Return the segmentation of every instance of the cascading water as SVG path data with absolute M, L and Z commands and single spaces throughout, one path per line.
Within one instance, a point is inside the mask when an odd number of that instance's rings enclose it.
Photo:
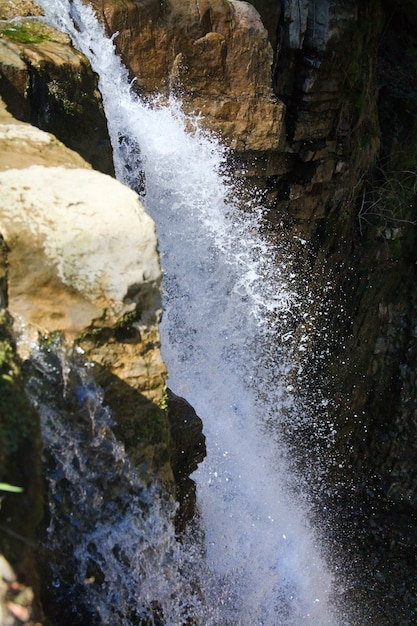
M 44 453 L 45 472 L 49 485 L 49 507 L 50 521 L 45 540 L 43 560 L 52 581 L 53 602 L 45 601 L 54 624 L 88 625 L 100 624 L 127 626 L 134 624 L 185 624 L 190 606 L 198 607 L 190 585 L 178 572 L 186 566 L 175 537 L 171 520 L 174 513 L 173 504 L 162 494 L 158 484 L 144 485 L 132 466 L 121 443 L 117 441 L 111 430 L 113 424 L 110 412 L 103 404 L 103 392 L 92 380 L 89 370 L 95 365 L 84 361 L 81 354 L 67 356 L 57 338 L 52 344 L 35 348 L 31 356 L 31 371 L 26 390 L 41 415 L 42 435 L 47 447 Z M 161 623 L 161 614 L 167 619 Z
M 89 57 L 98 75 L 114 151 L 117 178 L 137 189 L 145 184 L 144 203 L 157 225 L 164 273 L 164 315 L 161 329 L 163 353 L 169 372 L 169 385 L 175 393 L 186 397 L 203 420 L 209 455 L 193 477 L 197 484 L 199 519 L 205 543 L 199 564 L 192 536 L 185 540 L 173 559 L 173 541 L 163 544 L 171 531 L 166 513 L 166 524 L 150 543 L 161 543 L 158 559 L 172 560 L 169 576 L 151 577 L 156 605 L 163 605 L 164 624 L 180 625 L 185 622 L 182 604 L 170 609 L 167 598 L 181 595 L 193 622 L 202 625 L 276 626 L 305 624 L 323 626 L 340 623 L 329 608 L 333 581 L 320 555 L 319 543 L 307 520 L 307 508 L 300 494 L 297 501 L 291 494 L 291 476 L 277 425 L 286 419 L 297 420 L 297 404 L 287 391 L 286 375 L 290 368 L 291 351 L 304 346 L 283 349 L 284 342 L 277 339 L 278 335 L 290 337 L 291 320 L 301 305 L 283 251 L 260 234 L 261 209 L 255 201 L 240 207 L 238 189 L 226 172 L 226 154 L 219 141 L 200 130 L 197 120 L 185 119 L 178 101 L 143 103 L 132 91 L 127 72 L 115 54 L 112 41 L 105 38 L 90 9 L 75 0 L 41 0 L 48 21 L 70 33 L 76 46 Z M 117 600 L 112 598 L 113 612 L 101 617 L 104 624 L 133 624 L 142 614 L 129 603 L 113 608 Z M 128 557 L 133 577 L 122 584 L 140 589 L 138 567 L 130 548 Z M 102 539 L 99 527 L 85 531 L 95 537 L 83 540 L 96 548 Z M 199 582 L 199 600 L 194 596 L 189 581 L 194 576 Z M 113 533 L 130 532 L 125 518 Z M 172 578 L 175 567 L 183 572 L 174 584 Z M 150 525 L 142 525 L 138 533 L 154 532 Z M 148 614 L 149 623 L 159 623 L 157 617 Z M 101 567 L 116 568 L 111 561 Z M 169 584 L 171 592 L 159 592 Z M 138 606 L 147 600 L 138 596 Z M 128 567 L 122 576 L 130 576 Z

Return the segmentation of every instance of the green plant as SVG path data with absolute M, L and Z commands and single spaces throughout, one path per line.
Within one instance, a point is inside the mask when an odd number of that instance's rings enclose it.
M 168 389 L 166 385 L 164 385 L 162 396 L 160 401 L 159 408 L 164 412 L 168 410 Z
M 8 339 L 0 340 L 0 451 L 9 454 L 17 450 L 22 439 L 33 437 L 34 427 L 32 419 L 32 412 L 30 407 L 23 392 L 23 385 L 22 376 L 19 363 L 13 347 L 11 343 Z
M 48 84 L 48 90 L 50 95 L 54 97 L 56 101 L 60 103 L 66 115 L 71 116 L 81 115 L 83 112 L 83 108 L 81 104 L 69 98 L 64 86 L 56 80 L 51 80 Z
M 5 483 L 0 482 L 0 491 L 4 491 L 14 493 L 19 493 L 23 492 L 23 488 Z
M 24 22 L 14 22 L 2 29 L 2 34 L 6 36 L 10 39 L 19 43 L 26 44 L 39 44 L 44 42 L 48 37 L 38 28 L 36 23 Z

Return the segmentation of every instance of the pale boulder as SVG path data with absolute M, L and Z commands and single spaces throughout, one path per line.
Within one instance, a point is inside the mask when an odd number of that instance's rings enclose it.
M 154 310 L 156 295 L 161 276 L 156 248 L 156 237 L 153 223 L 140 203 L 136 194 L 110 177 L 84 169 L 70 170 L 60 167 L 33 166 L 24 170 L 8 170 L 0 173 L 0 228 L 9 250 L 9 308 L 13 316 L 43 332 L 59 330 L 72 334 L 80 333 L 92 324 L 113 325 L 119 318 L 134 309 L 140 298 L 142 310 Z
M 0 99 L 0 233 L 7 246 L 7 284 L 8 307 L 15 321 L 15 330 L 20 332 L 19 350 L 22 357 L 29 357 L 34 341 L 55 331 L 61 332 L 69 349 L 76 343 L 90 360 L 106 370 L 109 376 L 116 376 L 154 402 L 159 403 L 162 397 L 166 376 L 166 369 L 159 350 L 160 291 L 161 275 L 154 224 L 135 193 L 114 179 L 95 171 L 76 153 L 68 149 L 52 135 L 13 118 L 5 109 Z

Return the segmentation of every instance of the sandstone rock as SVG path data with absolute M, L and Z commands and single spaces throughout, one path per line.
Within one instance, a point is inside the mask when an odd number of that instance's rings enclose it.
M 113 408 L 121 436 L 138 465 L 143 464 L 167 481 L 172 481 L 167 445 L 169 436 L 166 418 L 158 407 L 163 395 L 166 371 L 159 349 L 160 287 L 161 275 L 154 224 L 133 192 L 112 178 L 91 170 L 88 164 L 50 135 L 27 124 L 15 121 L 0 107 L 0 220 L 0 230 L 7 247 L 7 292 L 9 310 L 21 330 L 19 353 L 26 358 L 30 353 L 32 341 L 55 332 L 61 333 L 69 350 L 76 344 L 95 365 L 94 375 L 99 383 L 108 388 L 106 400 Z
M 115 40 L 116 47 L 137 83 L 137 89 L 145 97 L 173 91 L 181 98 L 186 112 L 202 114 L 202 123 L 217 134 L 235 151 L 246 173 L 267 190 L 272 222 L 278 223 L 283 219 L 292 228 L 302 228 L 304 234 L 313 237 L 319 224 L 335 206 L 345 202 L 350 192 L 349 178 L 356 169 L 367 169 L 379 147 L 375 96 L 370 91 L 360 95 L 364 87 L 355 77 L 363 46 L 371 41 L 367 33 L 366 17 L 358 8 L 358 4 L 335 0 L 319 3 L 308 0 L 270 3 L 260 0 L 203 0 L 199 2 L 174 0 L 164 2 L 123 0 L 89 0 L 110 34 L 119 33 Z M 302 197 L 287 200 L 283 191 L 295 185 L 305 186 Z M 315 157 L 310 159 L 308 168 L 303 154 L 305 146 L 310 146 Z M 373 55 L 367 58 L 367 75 L 373 75 Z M 328 155 L 320 154 L 323 146 L 327 146 Z M 335 168 L 336 160 L 345 166 Z M 304 200 L 308 206 L 305 211 L 301 206 Z
M 221 135 L 227 144 L 241 152 L 253 150 L 271 150 L 282 144 L 284 128 L 283 124 L 284 104 L 273 96 L 271 86 L 272 48 L 266 31 L 255 8 L 243 0 L 205 0 L 198 3 L 180 0 L 170 0 L 162 5 L 156 2 L 140 2 L 107 0 L 100 2 L 93 0 L 93 5 L 110 33 L 119 32 L 114 43 L 131 73 L 137 78 L 137 89 L 145 95 L 167 94 L 171 89 L 181 97 L 186 111 L 203 114 L 205 126 Z
M 27 338 L 21 349 L 38 333 L 46 334 L 59 330 L 72 339 L 95 328 L 114 328 L 118 339 L 115 346 L 92 347 L 90 356 L 103 363 L 117 376 L 144 392 L 149 391 L 153 399 L 161 396 L 165 371 L 159 352 L 157 325 L 160 313 L 160 272 L 154 227 L 134 193 L 113 179 L 85 169 L 33 166 L 24 170 L 10 170 L 0 173 L 1 204 L 0 213 L 0 229 L 10 251 L 8 255 L 8 285 L 9 309 L 14 318 L 21 321 Z M 123 327 L 131 317 L 137 327 L 136 335 L 125 346 Z M 155 346 L 154 350 L 140 348 L 144 341 L 146 346 Z M 158 384 L 149 382 L 154 375 Z
M 14 18 L 18 16 L 26 17 L 31 16 L 39 16 L 44 14 L 40 6 L 31 0 L 0 0 L 0 20 L 6 20 Z
M 8 169 L 19 169 L 26 168 L 32 165 L 41 165 L 48 166 L 52 164 L 69 168 L 86 168 L 90 167 L 80 155 L 68 149 L 52 135 L 44 132 L 31 125 L 20 122 L 8 113 L 3 102 L 0 97 L 0 171 Z
M 0 173 L 1 204 L 0 225 L 1 231 L 9 248 L 9 307 L 12 314 L 43 332 L 59 330 L 75 335 L 94 323 L 101 325 L 113 325 L 120 317 L 132 311 L 139 302 L 143 312 L 143 324 L 150 317 L 159 301 L 158 289 L 161 276 L 159 268 L 154 227 L 134 193 L 113 179 L 85 169 L 69 170 L 59 167 L 32 166 L 24 170 L 11 170 Z
M 72 47 L 68 36 L 33 18 L 21 18 L 0 22 L 0 94 L 12 114 L 19 119 L 30 122 L 43 129 L 51 132 L 72 149 L 76 150 L 97 169 L 106 173 L 113 174 L 112 153 L 100 95 L 97 88 L 97 78 L 92 71 L 87 59 Z M 2 6 L 8 8 L 2 13 L 11 18 L 19 14 L 20 4 L 15 5 L 11 0 L 3 0 Z
M 263 24 L 268 31 L 270 42 L 274 50 L 275 48 L 280 28 L 279 23 L 282 13 L 282 3 L 278 0 L 248 0 L 256 9 L 260 14 Z

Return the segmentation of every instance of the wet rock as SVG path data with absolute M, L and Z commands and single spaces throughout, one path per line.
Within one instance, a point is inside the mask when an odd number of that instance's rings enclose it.
M 273 224 L 282 222 L 297 235 L 313 238 L 326 216 L 338 211 L 351 197 L 352 179 L 371 164 L 379 147 L 379 136 L 375 89 L 368 87 L 375 79 L 375 54 L 362 55 L 363 49 L 376 50 L 380 25 L 379 0 L 365 8 L 337 0 L 321 3 L 304 0 L 300 2 L 267 3 L 262 0 L 205 0 L 199 3 L 170 0 L 164 3 L 126 0 L 90 1 L 109 34 L 118 33 L 115 44 L 136 83 L 139 93 L 145 97 L 174 92 L 181 98 L 185 111 L 202 114 L 202 123 L 221 137 L 239 155 L 238 164 L 233 159 L 233 167 L 240 169 L 267 193 L 270 220 Z M 293 192 L 297 186 L 302 190 L 298 195 Z
M 196 495 L 195 483 L 188 477 L 195 471 L 206 455 L 205 437 L 203 433 L 203 424 L 193 408 L 185 399 L 178 396 L 168 389 L 167 394 L 167 403 L 170 434 L 170 459 L 176 483 L 176 493 L 179 504 L 179 508 L 176 519 L 177 532 L 183 531 L 187 523 L 192 520 L 195 514 Z
M 197 415 L 194 409 L 185 399 L 178 396 L 168 389 L 167 394 L 168 415 L 170 426 L 170 434 L 173 445 L 171 452 L 171 460 L 174 473 L 177 477 L 182 478 L 194 472 L 206 455 L 205 438 L 203 434 L 203 424 L 201 420 Z
M 39 421 L 38 415 L 25 396 L 21 362 L 17 354 L 12 334 L 10 317 L 4 308 L 8 301 L 3 301 L 0 314 L 0 482 L 21 489 L 17 491 L 9 491 L 0 486 L 0 623 L 5 626 L 16 626 L 22 623 L 26 623 L 31 626 L 43 617 L 39 602 L 39 580 L 34 552 L 35 532 L 42 515 L 43 493 L 40 472 L 41 447 Z

